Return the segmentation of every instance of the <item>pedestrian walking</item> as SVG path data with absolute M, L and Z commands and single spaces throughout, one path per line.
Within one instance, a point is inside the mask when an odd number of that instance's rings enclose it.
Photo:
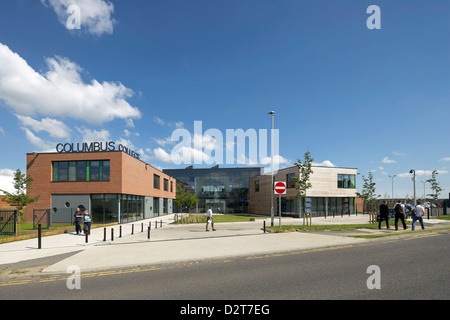
M 389 228 L 389 210 L 386 199 L 380 206 L 380 210 L 379 225 L 379 229 L 381 229 L 381 225 L 383 220 L 386 220 L 386 226 L 388 230 Z
M 213 216 L 212 207 L 210 206 L 208 210 L 206 215 L 207 217 L 206 227 L 206 231 L 209 231 L 209 224 L 211 224 L 212 230 L 213 231 L 217 231 L 214 228 Z
M 404 230 L 408 229 L 407 228 L 405 220 L 405 212 L 403 207 L 402 206 L 401 201 L 398 201 L 394 208 L 395 218 L 395 229 L 397 232 L 398 228 L 398 220 L 400 219 L 402 223 Z
M 84 213 L 84 233 L 90 235 L 91 226 L 92 220 L 92 216 L 93 215 L 89 214 L 88 210 L 85 210 Z
M 76 211 L 74 215 L 74 222 L 76 229 L 76 234 L 82 234 L 82 231 L 81 224 L 83 220 L 84 214 L 83 216 L 83 212 L 80 211 L 80 207 L 77 207 Z
M 424 229 L 425 229 L 423 220 L 423 216 L 425 212 L 425 208 L 422 206 L 422 202 L 421 201 L 417 201 L 417 204 L 415 208 L 412 213 L 412 221 L 413 219 L 412 226 L 412 230 L 415 230 L 415 225 L 418 219 L 420 223 L 423 230 Z

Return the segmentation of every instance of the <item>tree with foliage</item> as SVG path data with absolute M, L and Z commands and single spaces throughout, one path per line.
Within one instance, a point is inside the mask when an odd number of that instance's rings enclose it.
M 303 199 L 303 216 L 305 216 L 307 208 L 306 207 L 306 193 L 307 189 L 311 188 L 312 186 L 310 179 L 311 174 L 313 174 L 312 163 L 315 160 L 311 157 L 311 153 L 309 151 L 305 153 L 303 162 L 299 158 L 295 164 L 297 166 L 299 174 L 299 178 L 295 177 L 292 178 L 295 184 L 295 189 L 296 187 L 298 193 L 295 198 L 296 200 Z
M 177 184 L 176 195 L 176 205 L 177 207 L 181 207 L 181 211 L 182 213 L 182 208 L 186 201 L 186 197 L 187 195 L 184 189 L 181 184 Z
M 5 190 L 0 190 L 2 192 L 7 196 L 3 201 L 15 206 L 17 209 L 20 217 L 19 221 L 23 219 L 23 210 L 26 206 L 39 200 L 39 196 L 33 197 L 35 198 L 30 198 L 27 194 L 31 189 L 33 178 L 24 174 L 18 169 L 14 174 L 14 186 L 15 192 L 11 193 Z
M 373 175 L 370 171 L 367 176 L 369 177 L 362 176 L 363 182 L 364 180 L 363 188 L 361 193 L 357 192 L 357 196 L 363 199 L 363 214 L 364 212 L 364 208 L 369 208 L 369 212 L 374 210 L 375 205 L 375 201 L 381 196 L 376 194 L 376 187 L 375 189 L 376 184 L 373 180 Z
M 431 179 L 426 180 L 427 183 L 430 183 L 431 187 L 431 189 L 435 192 L 427 195 L 430 196 L 431 196 L 434 202 L 438 205 L 438 203 L 437 203 L 439 199 L 439 195 L 442 191 L 443 189 L 441 188 L 439 183 L 436 178 L 438 174 L 439 174 L 437 170 L 433 170 Z M 438 210 L 437 213 L 439 217 L 439 206 L 438 206 Z
M 188 193 L 186 197 L 186 205 L 187 205 L 189 209 L 189 213 L 192 208 L 196 208 L 196 207 L 198 203 L 198 197 L 193 193 Z

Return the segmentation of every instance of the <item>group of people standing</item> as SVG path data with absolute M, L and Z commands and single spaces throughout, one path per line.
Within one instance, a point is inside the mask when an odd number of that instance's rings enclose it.
M 92 222 L 92 215 L 86 209 L 83 211 L 81 210 L 85 208 L 83 208 L 77 207 L 76 211 L 74 215 L 74 221 L 76 229 L 76 234 L 82 234 L 81 223 L 84 223 L 84 229 L 83 227 L 84 234 L 86 234 L 90 235 L 91 226 Z
M 417 205 L 412 209 L 411 214 L 413 222 L 412 223 L 412 230 L 415 230 L 415 226 L 417 221 L 419 221 L 421 225 L 422 229 L 425 229 L 423 220 L 423 216 L 425 212 L 425 208 L 422 205 L 422 201 L 417 201 Z M 404 230 L 408 229 L 407 228 L 405 221 L 406 216 L 404 204 L 399 200 L 394 207 L 395 219 L 395 230 L 398 230 L 398 221 L 401 220 Z M 383 220 L 385 220 L 387 229 L 389 229 L 389 209 L 386 200 L 380 206 L 379 229 L 381 229 L 381 224 Z

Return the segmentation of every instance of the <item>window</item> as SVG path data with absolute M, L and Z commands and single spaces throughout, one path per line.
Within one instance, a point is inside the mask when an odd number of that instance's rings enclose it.
M 295 181 L 292 179 L 295 177 L 295 173 L 289 173 L 291 174 L 287 174 L 286 177 L 287 184 L 287 188 L 295 188 Z
M 110 181 L 110 160 L 105 160 L 103 161 L 83 161 L 61 162 L 53 162 L 53 182 L 75 182 L 98 181 Z
M 76 181 L 86 181 L 86 176 L 87 178 L 86 171 L 87 165 L 86 161 L 80 161 L 76 163 Z
M 102 164 L 102 176 L 101 180 L 104 181 L 109 181 L 110 179 L 110 161 L 103 161 Z
M 160 177 L 158 175 L 154 174 L 154 188 L 156 189 L 160 189 Z
M 259 192 L 260 188 L 260 181 L 259 180 L 255 180 L 255 192 Z
M 168 180 L 166 179 L 164 179 L 164 191 L 168 191 Z
M 89 176 L 90 181 L 100 181 L 100 161 L 90 161 L 90 178 Z
M 338 188 L 352 189 L 356 188 L 356 177 L 355 175 L 345 174 L 338 174 Z

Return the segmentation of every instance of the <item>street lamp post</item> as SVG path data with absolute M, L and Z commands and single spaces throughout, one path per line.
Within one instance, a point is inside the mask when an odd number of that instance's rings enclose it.
M 396 176 L 396 175 L 391 176 L 390 174 L 389 176 L 392 180 L 392 199 L 394 199 L 394 185 L 393 181 Z
M 416 177 L 415 171 L 416 170 L 412 169 L 410 170 L 410 174 L 413 174 L 413 180 L 414 196 L 414 203 L 415 207 L 417 205 L 416 198 L 416 185 L 415 187 Z
M 274 211 L 273 202 L 274 188 L 273 169 L 273 153 L 274 127 L 274 116 L 275 112 L 273 111 L 271 111 L 267 114 L 271 115 L 272 122 L 271 139 L 271 192 L 270 198 L 271 196 L 271 225 L 273 228 L 274 224 Z

